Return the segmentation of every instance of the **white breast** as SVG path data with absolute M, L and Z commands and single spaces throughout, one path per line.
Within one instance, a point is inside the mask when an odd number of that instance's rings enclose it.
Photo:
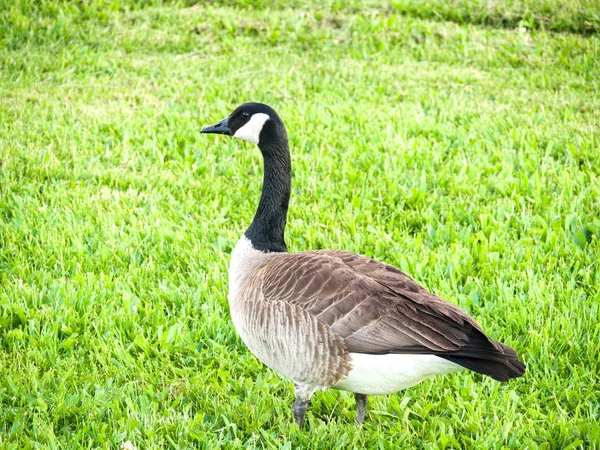
M 451 373 L 464 370 L 463 367 L 439 357 L 432 355 L 393 354 L 379 355 L 351 353 L 353 368 L 349 375 L 333 387 L 341 390 L 370 395 L 390 394 L 413 386 L 434 375 Z
M 243 234 L 232 252 L 229 270 L 229 302 L 235 300 L 239 295 L 244 285 L 244 281 L 254 274 L 258 268 L 271 258 L 281 256 L 281 253 L 270 253 L 262 252 L 254 248 L 250 240 Z

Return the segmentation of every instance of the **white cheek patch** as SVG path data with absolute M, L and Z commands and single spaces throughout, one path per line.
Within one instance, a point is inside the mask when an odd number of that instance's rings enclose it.
M 258 144 L 261 131 L 266 121 L 270 119 L 270 116 L 264 113 L 255 113 L 246 124 L 238 129 L 233 136 L 247 141 L 256 144 Z

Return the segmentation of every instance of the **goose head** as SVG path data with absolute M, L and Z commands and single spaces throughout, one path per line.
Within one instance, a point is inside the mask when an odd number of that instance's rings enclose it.
M 200 132 L 226 135 L 235 137 L 258 145 L 263 157 L 264 167 L 263 187 L 260 201 L 252 223 L 245 233 L 240 242 L 247 238 L 251 242 L 253 249 L 265 252 L 287 252 L 284 238 L 284 234 L 291 187 L 291 162 L 287 136 L 285 127 L 279 115 L 269 106 L 261 103 L 244 103 L 235 109 L 229 116 L 213 125 L 203 128 Z
M 277 144 L 287 140 L 285 127 L 281 119 L 275 111 L 267 105 L 259 103 L 249 102 L 239 106 L 227 117 L 213 125 L 202 128 L 201 132 L 226 135 L 231 136 L 256 144 L 263 150 L 273 144 Z

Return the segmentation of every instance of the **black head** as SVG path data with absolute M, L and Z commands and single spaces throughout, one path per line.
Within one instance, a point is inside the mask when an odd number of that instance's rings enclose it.
M 234 110 L 228 117 L 213 125 L 202 129 L 202 133 L 211 133 L 222 134 L 239 138 L 257 144 L 263 156 L 264 166 L 264 177 L 263 188 L 259 205 L 252 223 L 244 235 L 250 240 L 254 249 L 266 252 L 283 252 L 287 251 L 284 239 L 284 233 L 291 186 L 291 163 L 286 131 L 284 126 L 278 114 L 269 106 L 258 103 L 245 103 Z
M 202 133 L 209 133 L 222 134 L 239 138 L 259 145 L 283 138 L 287 138 L 284 126 L 279 116 L 272 108 L 265 104 L 249 102 L 243 104 L 238 107 L 226 118 L 211 126 L 206 127 L 201 130 Z

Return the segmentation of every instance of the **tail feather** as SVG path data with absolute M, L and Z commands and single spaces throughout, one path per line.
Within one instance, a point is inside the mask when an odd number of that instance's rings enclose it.
M 521 362 L 516 351 L 508 345 L 497 342 L 493 342 L 493 348 L 491 345 L 487 348 L 478 348 L 476 352 L 472 349 L 462 352 L 460 351 L 452 354 L 438 355 L 440 357 L 455 363 L 473 371 L 489 376 L 499 381 L 506 381 L 523 375 L 526 369 L 526 365 Z

